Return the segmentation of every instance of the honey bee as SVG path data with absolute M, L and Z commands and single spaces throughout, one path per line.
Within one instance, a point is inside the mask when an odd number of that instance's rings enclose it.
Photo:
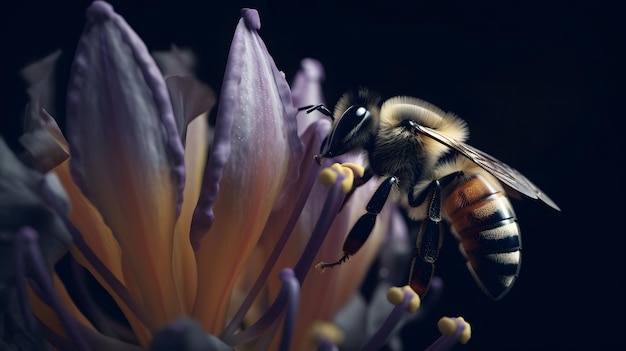
M 559 211 L 559 207 L 536 186 L 516 170 L 493 157 L 465 143 L 468 137 L 467 125 L 463 120 L 415 97 L 398 96 L 387 100 L 380 106 L 380 97 L 363 87 L 356 94 L 348 93 L 343 95 L 332 112 L 322 105 L 307 106 L 300 109 L 309 112 L 317 110 L 333 119 L 331 131 L 324 141 L 319 154 L 315 157 L 319 164 L 323 158 L 332 158 L 353 151 L 363 151 L 368 157 L 364 176 L 356 180 L 352 192 L 375 175 L 381 181 L 366 207 L 366 211 L 353 227 L 344 242 L 342 257 L 333 263 L 318 263 L 317 269 L 333 267 L 344 262 L 358 251 L 373 229 L 377 216 L 391 194 L 406 210 L 409 218 L 421 222 L 411 266 L 409 284 L 421 297 L 427 292 L 442 243 L 445 228 L 442 219 L 449 224 L 450 230 L 459 242 L 459 248 L 467 261 L 467 267 L 481 290 L 488 296 L 497 300 L 507 293 L 518 276 L 521 260 L 521 238 L 516 216 L 507 195 L 521 194 L 540 201 Z

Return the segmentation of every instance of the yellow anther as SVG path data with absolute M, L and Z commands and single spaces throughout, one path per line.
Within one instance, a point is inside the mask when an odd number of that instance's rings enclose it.
M 346 194 L 352 189 L 354 182 L 354 175 L 353 166 L 345 167 L 339 163 L 335 163 L 328 167 L 325 168 L 320 171 L 319 178 L 320 182 L 325 185 L 329 185 L 333 184 L 337 181 L 338 177 L 337 173 L 341 173 L 344 177 L 341 183 L 341 189 L 342 193 Z M 353 165 L 359 167 L 361 166 L 355 165 Z
M 342 331 L 336 326 L 332 323 L 317 320 L 313 324 L 309 330 L 309 338 L 312 349 L 316 350 L 321 341 L 327 341 L 337 345 L 341 345 L 344 339 L 344 335 Z
M 419 308 L 421 304 L 421 300 L 419 296 L 409 285 L 406 285 L 402 287 L 403 291 L 411 293 L 413 296 L 410 301 L 409 305 L 407 309 L 410 313 L 414 313 Z
M 446 335 L 452 335 L 456 330 L 457 325 L 456 324 L 455 320 L 449 317 L 443 317 L 438 321 L 437 326 L 441 334 Z
M 387 296 L 388 301 L 394 305 L 396 305 L 402 302 L 404 297 L 404 294 L 402 289 L 394 286 L 388 289 Z
M 321 183 L 325 185 L 329 185 L 333 184 L 337 181 L 338 175 L 336 171 L 330 168 L 325 168 L 320 171 L 318 178 Z
M 465 344 L 470 340 L 471 336 L 471 325 L 461 317 L 459 317 L 456 319 L 461 321 L 465 324 L 465 328 L 462 333 L 459 339 L 459 343 L 464 344 Z
M 403 301 L 406 292 L 408 292 L 413 296 L 410 301 L 407 307 L 407 311 L 412 313 L 416 311 L 419 307 L 421 303 L 419 296 L 407 285 L 401 288 L 397 287 L 392 287 L 388 289 L 387 296 L 388 301 L 393 304 L 397 305 Z
M 364 173 L 364 168 L 360 165 L 354 163 L 348 162 L 342 164 L 343 167 L 350 168 L 353 172 L 356 177 L 361 178 L 363 177 Z
M 439 321 L 437 325 L 440 332 L 444 335 L 451 335 L 455 333 L 457 328 L 457 321 L 462 322 L 465 326 L 465 328 L 461 334 L 458 341 L 462 344 L 466 344 L 470 340 L 471 336 L 471 327 L 469 323 L 465 321 L 462 317 L 455 318 L 455 319 L 448 317 L 442 317 Z
M 342 180 L 341 187 L 341 191 L 343 194 L 347 194 L 352 188 L 354 181 L 354 174 L 351 168 L 343 167 L 342 166 L 341 171 L 344 176 L 344 179 Z
M 330 168 L 335 170 L 339 172 L 343 171 L 342 170 L 342 168 L 341 164 L 337 163 L 333 163 L 330 167 Z

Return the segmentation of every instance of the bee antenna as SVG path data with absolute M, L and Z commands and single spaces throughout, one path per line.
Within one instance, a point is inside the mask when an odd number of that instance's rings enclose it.
M 310 105 L 298 108 L 298 111 L 301 111 L 306 110 L 307 115 L 308 114 L 314 111 L 318 111 L 330 118 L 330 119 L 334 121 L 334 118 L 332 113 L 326 106 L 322 104 L 317 104 L 319 105 Z

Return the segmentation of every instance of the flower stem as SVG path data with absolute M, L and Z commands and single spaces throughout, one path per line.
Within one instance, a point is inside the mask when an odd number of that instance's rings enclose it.
M 456 325 L 456 329 L 454 333 L 450 335 L 442 335 L 432 344 L 424 351 L 442 351 L 451 349 L 455 345 L 456 345 L 458 341 L 466 327 L 464 323 L 458 320 L 455 320 Z

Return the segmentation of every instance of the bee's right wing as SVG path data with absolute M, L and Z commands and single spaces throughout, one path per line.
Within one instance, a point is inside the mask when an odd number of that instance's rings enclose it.
M 476 148 L 437 132 L 436 130 L 414 123 L 412 124 L 416 131 L 433 139 L 440 143 L 453 149 L 471 160 L 508 186 L 522 194 L 534 199 L 538 199 L 553 208 L 560 211 L 560 209 L 553 200 L 552 200 L 536 186 L 518 171 L 488 154 Z

